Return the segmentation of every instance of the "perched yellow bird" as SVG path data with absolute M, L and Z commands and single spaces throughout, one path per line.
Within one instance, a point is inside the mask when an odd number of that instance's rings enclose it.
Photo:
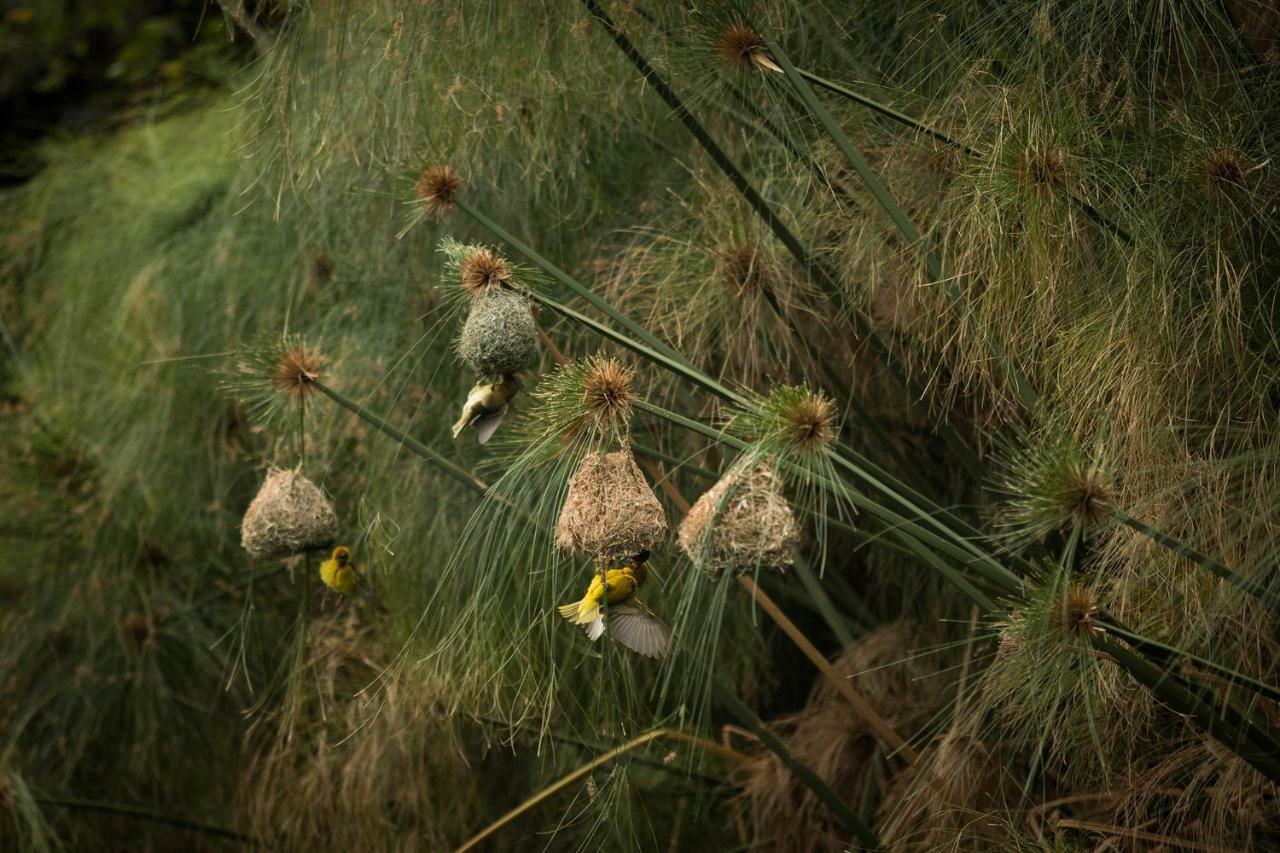
M 503 375 L 493 382 L 481 381 L 470 390 L 459 420 L 453 427 L 453 435 L 455 439 L 469 426 L 476 428 L 479 444 L 486 444 L 502 422 L 509 402 L 519 392 L 519 384 L 513 375 Z
M 559 607 L 558 612 L 572 623 L 583 627 L 589 639 L 594 642 L 607 632 L 622 645 L 642 655 L 658 658 L 665 655 L 670 641 L 670 632 L 662 621 L 635 598 L 635 593 L 645 580 L 649 569 L 646 552 L 638 555 L 626 566 L 608 569 L 603 575 L 596 574 L 582 599 Z
M 343 595 L 350 595 L 356 588 L 358 579 L 352 559 L 351 550 L 345 546 L 339 546 L 334 549 L 330 558 L 321 563 L 319 572 L 322 582 L 331 589 Z

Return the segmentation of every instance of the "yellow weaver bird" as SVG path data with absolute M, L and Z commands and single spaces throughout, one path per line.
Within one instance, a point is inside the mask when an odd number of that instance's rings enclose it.
M 320 578 L 325 585 L 337 592 L 344 595 L 350 595 L 356 588 L 358 579 L 353 562 L 350 548 L 343 546 L 339 546 L 334 549 L 330 558 L 322 562 L 319 569 Z
M 558 612 L 572 623 L 583 627 L 589 639 L 594 642 L 607 632 L 625 647 L 642 655 L 655 658 L 664 656 L 669 646 L 670 632 L 662 621 L 635 598 L 635 593 L 645 580 L 649 569 L 647 561 L 648 552 L 635 556 L 628 565 L 596 574 L 582 599 L 559 607 Z
M 454 426 L 452 434 L 455 439 L 469 426 L 474 427 L 477 433 L 478 444 L 486 444 L 500 425 L 506 412 L 508 403 L 519 392 L 519 384 L 513 376 L 505 375 L 492 382 L 481 381 L 470 390 L 459 420 Z

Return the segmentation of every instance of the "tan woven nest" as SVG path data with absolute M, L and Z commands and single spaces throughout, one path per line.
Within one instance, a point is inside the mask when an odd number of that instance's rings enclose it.
M 241 526 L 243 547 L 255 561 L 279 559 L 308 550 L 326 547 L 333 543 L 337 532 L 337 520 L 334 508 L 318 486 L 297 471 L 292 470 L 272 469 L 245 513 Z
M 793 564 L 800 539 L 800 531 L 794 514 L 783 492 L 780 478 L 767 463 L 759 463 L 745 475 L 742 468 L 732 469 L 697 500 L 680 525 L 678 539 L 682 549 L 696 566 L 714 576 L 718 576 L 726 570 L 745 571 L 760 568 L 783 568 Z
M 628 450 L 604 454 L 594 453 L 586 455 L 570 480 L 567 496 L 557 523 L 556 540 L 558 547 L 606 560 L 621 560 L 643 551 L 656 549 L 663 541 L 667 528 L 665 512 Z

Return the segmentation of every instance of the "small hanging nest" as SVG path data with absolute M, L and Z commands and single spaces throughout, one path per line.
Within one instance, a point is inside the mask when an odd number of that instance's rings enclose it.
M 296 470 L 272 469 L 245 513 L 241 526 L 243 547 L 254 560 L 276 560 L 307 550 L 327 547 L 333 543 L 337 532 L 337 518 L 333 507 L 317 485 Z
M 509 290 L 491 288 L 473 300 L 471 310 L 457 342 L 457 352 L 460 358 L 482 376 L 501 376 L 515 373 L 529 366 L 536 360 L 538 352 L 537 328 L 527 299 Z
M 716 578 L 727 569 L 742 571 L 763 567 L 781 568 L 793 565 L 800 538 L 799 527 L 791 507 L 783 493 L 780 478 L 768 464 L 761 462 L 745 474 L 742 468 L 733 468 L 699 498 L 687 514 L 679 529 L 679 545 L 696 566 Z
M 569 482 L 568 493 L 557 523 L 556 542 L 561 549 L 578 552 L 604 560 L 622 560 L 640 552 L 657 549 L 665 537 L 667 524 L 663 508 L 642 474 L 629 450 L 606 453 L 591 453 L 584 458 Z

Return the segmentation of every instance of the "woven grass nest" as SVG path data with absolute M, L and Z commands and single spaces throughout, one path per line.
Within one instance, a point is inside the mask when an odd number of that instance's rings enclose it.
M 536 360 L 538 352 L 537 328 L 528 301 L 519 294 L 498 288 L 492 288 L 473 300 L 471 309 L 457 342 L 457 352 L 460 358 L 482 376 L 497 376 L 515 373 L 529 366 Z
M 585 457 L 570 480 L 566 499 L 557 523 L 556 542 L 558 547 L 609 561 L 622 560 L 643 551 L 656 550 L 665 538 L 667 523 L 663 508 L 628 450 L 606 453 L 592 453 Z
M 800 539 L 799 525 L 783 492 L 780 478 L 767 463 L 758 463 L 748 472 L 741 468 L 733 468 L 695 502 L 680 525 L 678 539 L 682 549 L 697 567 L 718 578 L 725 570 L 744 571 L 759 568 L 783 568 L 793 564 Z
M 241 524 L 241 545 L 254 560 L 276 560 L 308 550 L 328 547 L 335 540 L 337 532 L 337 517 L 332 505 L 317 485 L 296 470 L 271 469 L 245 514 Z

